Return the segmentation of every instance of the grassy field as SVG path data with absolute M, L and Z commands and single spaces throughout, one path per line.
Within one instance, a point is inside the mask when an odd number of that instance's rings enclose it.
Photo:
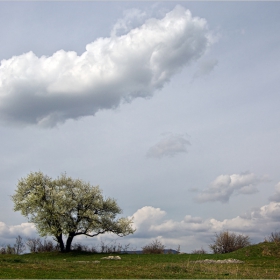
M 57 279 L 74 278 L 84 279 L 89 278 L 110 279 L 147 278 L 151 279 L 160 278 L 194 278 L 217 278 L 221 279 L 248 278 L 252 279 L 255 278 L 280 278 L 280 245 L 273 243 L 261 243 L 227 254 L 214 255 L 210 254 L 198 255 L 190 254 L 174 255 L 170 254 L 162 255 L 143 255 L 119 254 L 122 260 L 106 260 L 101 258 L 109 255 L 83 252 L 59 253 L 37 253 L 21 255 L 0 255 L 0 279 L 16 278 L 43 279 L 41 278 Z M 244 263 L 232 264 L 214 264 L 198 263 L 194 261 L 206 259 L 227 259 L 232 258 L 244 261 Z

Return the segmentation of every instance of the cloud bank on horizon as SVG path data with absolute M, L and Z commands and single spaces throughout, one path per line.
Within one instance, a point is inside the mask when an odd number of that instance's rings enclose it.
M 160 89 L 178 72 L 186 65 L 199 59 L 207 50 L 213 42 L 213 37 L 208 29 L 206 20 L 192 16 L 190 11 L 178 5 L 161 19 L 152 18 L 148 19 L 139 27 L 131 26 L 131 30 L 126 30 L 130 27 L 121 21 L 117 22 L 108 38 L 99 38 L 86 46 L 86 51 L 79 56 L 76 52 L 60 50 L 48 57 L 44 56 L 38 57 L 31 51 L 27 53 L 1 61 L 0 72 L 0 117 L 5 123 L 22 124 L 34 124 L 51 127 L 64 122 L 68 119 L 77 119 L 84 116 L 92 116 L 100 110 L 116 108 L 122 101 L 129 102 L 138 97 L 151 97 L 155 91 Z M 120 28 L 127 33 L 118 36 Z
M 203 219 L 200 217 L 194 217 L 190 215 L 186 215 L 181 221 L 177 221 L 170 219 L 163 219 L 168 214 L 159 208 L 155 208 L 150 206 L 146 206 L 136 211 L 133 216 L 136 230 L 134 238 L 151 238 L 156 237 L 163 238 L 167 244 L 168 242 L 175 245 L 179 243 L 192 247 L 194 245 L 190 243 L 195 241 L 197 244 L 197 248 L 211 243 L 211 237 L 213 237 L 215 233 L 226 230 L 248 235 L 255 241 L 262 242 L 266 236 L 265 235 L 269 232 L 273 232 L 278 231 L 279 227 L 280 207 L 280 203 L 272 201 L 267 204 L 230 219 L 225 219 L 221 221 L 213 218 Z M 279 194 L 279 188 L 280 182 L 276 187 L 276 194 Z
M 137 231 L 131 236 L 125 237 L 125 242 L 129 242 L 132 246 L 144 245 L 156 238 L 174 248 L 179 244 L 185 248 L 193 249 L 208 245 L 212 242 L 211 238 L 216 233 L 225 230 L 232 231 L 247 235 L 255 241 L 261 242 L 269 231 L 273 232 L 277 231 L 279 227 L 280 209 L 280 202 L 271 201 L 267 204 L 230 219 L 225 219 L 220 221 L 214 218 L 204 219 L 190 215 L 186 215 L 181 221 L 176 221 L 172 219 L 164 219 L 168 215 L 164 210 L 150 206 L 145 206 L 137 210 L 132 216 L 134 220 L 134 227 Z M 20 235 L 24 238 L 36 237 L 37 235 L 34 223 L 23 223 L 19 225 L 9 226 L 0 221 L 0 237 L 8 242 Z M 98 242 L 103 239 L 99 236 L 95 239 L 87 239 L 82 241 L 92 243 L 94 240 Z M 279 195 L 279 191 L 280 181 L 275 187 L 276 190 L 275 195 Z M 107 234 L 105 238 L 115 240 L 114 235 Z M 262 227 L 259 226 L 261 223 Z

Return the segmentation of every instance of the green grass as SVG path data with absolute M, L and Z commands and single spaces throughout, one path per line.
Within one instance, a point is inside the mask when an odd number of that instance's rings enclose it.
M 122 260 L 102 260 L 101 258 L 109 254 L 97 254 L 84 252 L 56 253 L 40 253 L 20 255 L 0 255 L 0 279 L 16 278 L 43 279 L 41 278 L 56 279 L 74 278 L 85 279 L 103 278 L 107 279 L 114 278 L 122 279 L 149 278 L 149 279 L 164 278 L 174 279 L 179 278 L 200 278 L 238 279 L 280 278 L 280 245 L 272 243 L 262 243 L 250 246 L 228 254 L 216 255 L 209 254 L 201 255 L 190 254 L 178 255 L 130 255 L 120 254 Z M 244 261 L 244 263 L 238 264 L 215 264 L 195 263 L 194 260 L 213 259 L 226 259 L 233 258 Z M 94 263 L 94 261 L 100 261 L 100 263 Z

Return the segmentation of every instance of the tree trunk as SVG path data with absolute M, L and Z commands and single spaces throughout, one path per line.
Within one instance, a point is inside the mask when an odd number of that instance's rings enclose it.
M 60 235 L 56 237 L 57 239 L 57 241 L 59 244 L 61 252 L 64 252 L 65 247 L 64 246 L 63 238 L 62 237 L 62 232 Z
M 70 252 L 71 250 L 71 246 L 73 239 L 75 235 L 75 232 L 70 232 L 67 239 L 66 246 L 66 252 Z

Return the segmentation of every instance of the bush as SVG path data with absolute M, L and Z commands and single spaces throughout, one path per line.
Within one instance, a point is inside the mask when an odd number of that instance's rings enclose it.
M 76 251 L 83 252 L 81 251 L 85 252 L 89 252 L 91 250 L 87 247 L 89 246 L 83 245 L 80 243 L 75 243 L 71 245 L 71 250 Z
M 227 231 L 224 231 L 219 234 L 216 234 L 216 238 L 214 239 L 214 243 L 209 245 L 210 248 L 214 254 L 222 254 L 232 252 L 250 245 L 249 236 L 242 235 L 238 235 L 234 233 L 231 233 Z
M 270 236 L 268 237 L 268 241 L 271 242 L 273 242 L 277 244 L 280 242 L 280 232 L 272 232 Z
M 45 239 L 43 243 L 42 242 L 40 239 L 41 238 L 28 238 L 26 244 L 29 249 L 31 253 L 37 253 L 59 251 L 59 246 L 58 244 L 54 244 L 52 241 L 48 240 Z
M 102 241 L 101 240 L 100 251 L 102 253 L 126 253 L 128 251 L 130 244 L 128 244 L 124 246 L 120 244 L 116 244 L 116 242 L 115 242 L 111 244 L 106 244 Z
M 195 250 L 192 251 L 191 254 L 207 254 L 207 251 L 202 248 L 201 249 Z
M 25 246 L 20 235 L 18 235 L 17 239 L 16 237 L 16 241 L 13 247 L 9 244 L 6 246 L 4 246 L 0 247 L 0 254 L 18 254 L 18 255 L 23 253 L 25 249 Z
M 39 238 L 28 238 L 26 244 L 29 249 L 31 253 L 33 253 L 37 252 L 39 244 L 41 243 Z
M 142 246 L 142 250 L 143 254 L 162 254 L 164 253 L 164 249 L 165 247 L 161 242 L 156 239 L 157 240 L 153 241 L 149 244 L 143 247 Z
M 16 241 L 14 245 L 15 253 L 19 255 L 20 254 L 22 254 L 25 250 L 26 248 L 23 241 L 21 236 L 19 234 L 18 237 L 17 236 Z
M 58 243 L 54 244 L 52 241 L 48 240 L 45 239 L 43 243 L 42 244 L 41 239 L 37 247 L 37 252 L 50 252 L 59 251 L 60 247 L 59 249 L 59 245 Z
M 0 254 L 16 254 L 16 251 L 14 247 L 13 248 L 10 244 L 4 247 L 1 247 L 0 250 Z

